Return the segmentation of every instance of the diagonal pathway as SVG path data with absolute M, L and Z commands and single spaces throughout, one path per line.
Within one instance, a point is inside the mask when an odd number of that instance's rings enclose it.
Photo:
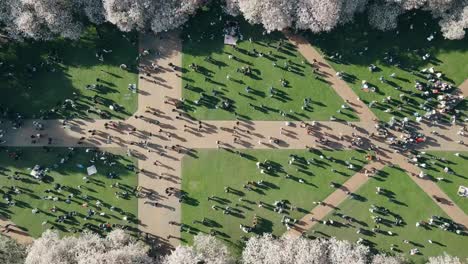
M 462 95 L 465 97 L 465 100 L 468 96 L 468 79 L 466 79 L 459 87 L 460 90 Z
M 2 235 L 3 235 L 14 238 L 18 243 L 25 244 L 30 244 L 33 240 L 33 238 L 29 236 L 27 232 L 23 231 L 22 229 L 18 227 L 11 221 L 5 218 L 1 217 L 0 220 L 0 226 L 2 226 L 2 231 L 1 229 Z M 8 226 L 8 229 L 5 227 Z
M 318 67 L 318 71 L 321 75 L 325 76 L 325 80 L 327 80 L 331 86 L 337 93 L 341 97 L 350 104 L 358 115 L 361 121 L 367 121 L 369 122 L 377 119 L 373 112 L 362 101 L 358 100 L 358 96 L 350 88 L 346 82 L 336 76 L 336 72 L 316 49 L 302 36 L 286 31 L 284 33 L 291 43 L 296 46 L 299 52 L 306 58 L 309 63 L 315 63 Z
M 409 163 L 403 155 L 393 155 L 392 161 L 397 164 L 407 172 L 412 180 L 437 204 L 440 208 L 456 222 L 462 224 L 466 227 L 468 227 L 468 216 L 457 206 L 455 204 L 438 186 L 435 182 L 431 180 L 426 177 L 422 178 L 418 177 L 418 176 L 421 171 L 418 167 L 414 165 Z
M 354 175 L 339 188 L 330 195 L 322 202 L 323 204 L 318 205 L 315 207 L 306 215 L 300 220 L 299 219 L 298 224 L 288 231 L 287 234 L 294 236 L 300 236 L 304 232 L 312 228 L 319 221 L 324 218 L 330 213 L 336 209 L 343 201 L 350 198 L 350 194 L 355 192 L 368 181 L 369 177 L 366 175 L 365 171 L 380 170 L 385 166 L 385 162 L 372 162 L 364 167 L 362 170 Z

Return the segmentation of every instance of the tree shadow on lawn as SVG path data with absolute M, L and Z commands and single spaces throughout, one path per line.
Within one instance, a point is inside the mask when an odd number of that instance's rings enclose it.
M 399 20 L 398 31 L 398 35 L 395 31 L 383 32 L 371 28 L 365 15 L 357 17 L 354 23 L 341 26 L 328 33 L 314 34 L 307 32 L 303 32 L 311 42 L 326 54 L 331 55 L 338 53 L 343 57 L 333 59 L 335 63 L 361 65 L 369 66 L 370 64 L 378 62 L 384 64 L 388 64 L 384 58 L 390 56 L 394 57 L 392 65 L 398 64 L 401 70 L 408 71 L 425 65 L 429 63 L 437 65 L 443 62 L 436 58 L 438 53 L 448 51 L 463 51 L 467 50 L 468 44 L 467 39 L 457 41 L 445 40 L 439 34 L 433 41 L 427 41 L 427 37 L 433 34 L 434 31 L 438 31 L 437 21 L 434 21 L 427 12 L 419 12 L 401 16 Z M 421 57 L 427 53 L 431 55 L 430 60 L 423 60 Z M 412 24 L 415 29 L 413 30 L 409 29 Z
M 128 43 L 121 37 L 122 33 L 108 25 L 104 25 L 97 29 L 101 32 L 96 34 L 96 28 L 89 27 L 79 41 L 73 41 L 61 39 L 44 42 L 28 40 L 22 43 L 8 43 L 0 48 L 0 59 L 11 68 L 3 69 L 13 73 L 13 77 L 1 77 L 0 81 L 10 88 L 3 91 L 7 95 L 8 101 L 0 100 L 8 108 L 13 112 L 23 113 L 28 117 L 46 116 L 46 118 L 60 118 L 69 117 L 72 113 L 77 117 L 85 117 L 90 115 L 86 112 L 90 103 L 90 97 L 75 109 L 64 109 L 58 104 L 67 99 L 79 99 L 82 95 L 93 94 L 89 91 L 84 91 L 85 87 L 76 87 L 74 82 L 89 81 L 89 85 L 94 83 L 102 85 L 95 93 L 103 95 L 120 92 L 112 87 L 117 86 L 111 81 L 103 79 L 102 73 L 106 73 L 113 79 L 122 79 L 122 77 L 114 73 L 104 70 L 111 67 L 118 69 L 120 64 L 125 63 L 129 66 L 130 72 L 136 73 L 136 66 L 135 59 L 137 52 L 137 47 Z M 105 60 L 101 62 L 95 56 L 101 52 Z M 55 112 L 41 113 L 41 109 L 47 111 L 53 108 L 58 108 Z M 27 105 L 17 100 L 32 98 Z M 102 49 L 113 50 L 110 54 L 103 53 Z M 103 68 L 101 72 L 92 70 L 97 66 Z M 73 77 L 68 73 L 71 69 L 75 73 Z M 117 102 L 107 99 L 109 105 Z M 91 74 L 97 77 L 92 79 Z
M 288 42 L 281 32 L 274 32 L 266 35 L 264 28 L 260 25 L 250 25 L 242 16 L 234 17 L 228 15 L 223 12 L 222 7 L 217 1 L 213 1 L 213 3 L 198 11 L 184 26 L 182 32 L 182 37 L 184 41 L 183 52 L 192 56 L 209 56 L 213 54 L 224 54 L 225 49 L 223 31 L 226 22 L 231 21 L 237 22 L 240 28 L 240 32 L 244 38 L 238 42 L 246 41 L 251 38 L 253 43 L 266 47 L 276 47 L 271 44 L 284 40 L 283 46 L 278 51 L 288 56 L 296 56 L 295 52 L 297 51 L 296 47 Z M 238 51 L 246 55 L 252 55 L 240 45 Z M 221 66 L 227 66 L 223 61 Z
M 273 231 L 273 222 L 265 218 L 257 216 L 258 221 L 256 226 L 255 227 L 253 232 L 258 235 L 261 235 L 265 233 L 271 234 Z

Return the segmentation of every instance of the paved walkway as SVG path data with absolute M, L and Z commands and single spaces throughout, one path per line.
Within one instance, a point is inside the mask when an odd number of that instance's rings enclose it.
M 176 120 L 177 112 L 172 112 L 173 106 L 165 103 L 166 97 L 181 98 L 182 91 L 181 80 L 176 76 L 174 71 L 167 65 L 171 63 L 175 65 L 181 65 L 182 59 L 181 54 L 182 44 L 180 39 L 174 34 L 163 34 L 161 39 L 155 36 L 140 36 L 140 50 L 146 49 L 153 50 L 157 49 L 160 53 L 159 57 L 154 56 L 147 58 L 142 62 L 143 66 L 151 67 L 151 62 L 160 65 L 157 72 L 151 71 L 147 72 L 151 77 L 146 76 L 140 72 L 139 91 L 139 106 L 137 114 L 146 118 L 133 119 L 132 125 L 136 127 L 145 139 L 152 143 L 149 147 L 150 151 L 140 148 L 133 149 L 137 152 L 142 152 L 148 157 L 139 160 L 139 168 L 146 171 L 139 174 L 139 186 L 142 186 L 147 194 L 145 198 L 138 200 L 139 229 L 143 232 L 156 236 L 161 244 L 162 248 L 169 248 L 173 245 L 177 245 L 180 237 L 180 228 L 175 225 L 168 225 L 169 221 L 180 223 L 180 203 L 177 197 L 171 197 L 166 194 L 166 189 L 171 187 L 180 190 L 181 176 L 181 160 L 183 156 L 175 151 L 169 151 L 164 149 L 170 142 L 168 135 L 172 134 L 175 129 L 181 129 L 172 125 Z M 161 122 L 158 126 L 150 123 L 151 120 L 157 120 Z M 159 129 L 164 129 L 168 134 L 158 133 Z M 148 135 L 150 132 L 159 135 L 155 138 Z M 155 207 L 154 202 L 160 204 Z M 154 112 L 148 114 L 148 110 Z
M 332 88 L 353 106 L 360 119 L 351 126 L 341 122 L 320 122 L 309 135 L 299 122 L 292 122 L 292 126 L 286 126 L 285 122 L 243 121 L 238 125 L 233 121 L 216 121 L 202 122 L 202 129 L 198 128 L 200 122 L 175 109 L 174 103 L 182 97 L 180 71 L 171 69 L 169 63 L 181 67 L 181 42 L 176 33 L 169 33 L 157 37 L 145 36 L 140 37 L 140 49 L 159 50 L 160 56 L 153 53 L 141 62 L 141 66 L 146 69 L 140 72 L 139 88 L 139 105 L 136 115 L 123 122 L 115 122 L 115 126 L 104 130 L 104 125 L 109 120 L 73 120 L 64 127 L 61 120 L 44 121 L 45 137 L 53 137 L 53 146 L 106 147 L 117 147 L 128 148 L 138 160 L 139 172 L 139 184 L 147 195 L 138 200 L 138 214 L 140 230 L 155 237 L 160 247 L 166 249 L 180 244 L 180 228 L 168 222 L 181 223 L 181 211 L 178 194 L 170 196 L 165 193 L 166 188 L 171 187 L 177 190 L 181 190 L 181 169 L 183 156 L 190 153 L 191 149 L 218 148 L 217 141 L 221 142 L 220 147 L 242 149 L 250 148 L 261 149 L 304 149 L 309 147 L 333 149 L 349 149 L 353 147 L 348 140 L 338 140 L 339 133 L 346 139 L 350 139 L 353 133 L 365 139 L 367 145 L 373 144 L 378 147 L 377 152 L 381 159 L 405 167 L 406 162 L 403 157 L 390 150 L 385 142 L 370 138 L 370 133 L 374 132 L 374 122 L 375 116 L 357 97 L 345 82 L 337 78 L 333 70 L 314 48 L 299 37 L 286 33 L 308 61 L 316 59 Z M 419 129 L 428 136 L 431 131 L 438 131 L 441 136 L 431 136 L 422 149 L 427 150 L 467 151 L 467 147 L 456 142 L 460 137 L 456 134 L 458 127 L 451 126 L 430 127 L 421 123 Z M 35 133 L 32 124 L 32 120 L 27 120 L 22 128 L 9 133 L 5 137 L 8 146 L 38 146 L 47 145 L 47 141 L 31 144 L 30 135 Z M 468 226 L 466 215 L 460 215 L 460 209 L 434 184 L 422 184 L 418 183 L 431 197 L 438 196 L 446 199 L 447 205 L 438 204 L 453 219 Z M 320 219 L 331 211 L 332 207 L 318 206 L 301 221 L 301 231 L 309 228 L 314 224 L 310 221 L 310 216 Z M 359 172 L 344 184 L 352 192 L 356 190 L 368 180 Z M 339 189 L 324 201 L 329 205 L 338 206 L 346 197 L 346 193 Z M 319 144 L 314 140 L 324 138 L 331 140 L 327 146 Z M 92 138 L 87 131 L 91 129 L 99 130 Z M 270 143 L 270 136 L 279 139 L 279 144 Z M 369 165 L 378 168 L 384 167 L 382 162 Z M 157 70 L 150 69 L 151 62 L 159 65 Z M 149 141 L 148 147 L 141 146 L 140 141 Z M 80 141 L 80 137 L 86 137 L 85 141 Z M 12 237 L 19 238 L 15 234 L 11 233 Z M 132 128 L 136 128 L 137 132 L 132 132 Z M 234 137 L 239 139 L 234 142 Z
M 427 178 L 423 178 L 417 177 L 421 171 L 421 169 L 414 165 L 407 162 L 405 157 L 401 155 L 394 155 L 394 159 L 392 161 L 399 165 L 403 169 L 404 169 L 420 188 L 429 195 L 434 202 L 448 215 L 449 215 L 451 219 L 468 227 L 468 216 L 457 206 L 454 203 L 438 186 L 435 182 Z
M 0 226 L 2 227 L 1 231 L 1 235 L 12 237 L 18 242 L 22 244 L 30 244 L 33 240 L 33 238 L 29 236 L 27 232 L 23 231 L 21 228 L 17 227 L 14 223 L 9 220 L 2 217 L 0 217 Z M 8 230 L 4 228 L 8 225 L 9 226 Z
M 464 99 L 467 100 L 468 96 L 468 79 L 466 79 L 459 87 L 460 90 L 462 95 L 466 98 Z
M 346 82 L 336 76 L 336 72 L 323 57 L 310 43 L 310 42 L 300 35 L 291 34 L 293 33 L 286 31 L 284 33 L 291 43 L 296 46 L 298 50 L 307 60 L 311 65 L 315 61 L 318 66 L 318 71 L 337 93 L 341 97 L 351 105 L 359 117 L 361 121 L 365 121 L 369 122 L 377 119 L 373 112 L 362 101 L 358 100 L 358 97 Z
M 368 181 L 369 177 L 365 174 L 365 170 L 371 171 L 373 169 L 380 170 L 384 167 L 386 163 L 382 162 L 372 162 L 364 167 L 361 171 L 354 175 L 339 188 L 330 195 L 322 202 L 323 204 L 318 205 L 315 207 L 296 224 L 296 226 L 288 231 L 289 234 L 295 236 L 300 236 L 304 232 L 312 228 L 319 221 L 324 218 L 330 213 L 336 209 L 344 200 L 350 198 L 349 193 L 353 193 L 355 192 Z

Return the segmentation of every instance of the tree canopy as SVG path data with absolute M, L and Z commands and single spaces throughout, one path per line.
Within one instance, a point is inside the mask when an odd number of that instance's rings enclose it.
M 86 232 L 75 237 L 60 237 L 58 233 L 48 230 L 27 248 L 4 236 L 0 236 L 0 262 L 14 264 L 100 264 L 104 263 L 123 264 L 186 264 L 190 263 L 223 264 L 243 263 L 248 264 L 258 263 L 267 264 L 295 263 L 300 264 L 339 264 L 343 263 L 358 264 L 404 264 L 409 262 L 400 255 L 391 256 L 384 254 L 374 254 L 367 246 L 334 239 L 316 239 L 312 240 L 307 238 L 286 236 L 276 238 L 269 234 L 251 237 L 245 242 L 245 246 L 239 258 L 234 257 L 229 251 L 226 245 L 215 237 L 203 234 L 195 236 L 192 246 L 185 245 L 179 246 L 168 255 L 152 258 L 147 255 L 149 249 L 142 243 L 136 241 L 122 230 L 113 230 L 105 238 Z M 427 264 L 459 264 L 463 262 L 458 258 L 445 254 L 441 256 L 429 257 Z
M 185 23 L 189 17 L 210 0 L 0 0 L 0 26 L 7 35 L 14 39 L 28 38 L 45 40 L 57 37 L 76 39 L 80 36 L 84 27 L 88 23 L 100 24 L 106 21 L 113 24 L 123 31 L 139 30 L 144 31 L 151 30 L 156 33 L 176 28 Z M 468 0 L 325 0 L 224 0 L 222 4 L 230 15 L 243 15 L 250 23 L 263 25 L 267 32 L 289 28 L 319 32 L 330 31 L 338 25 L 351 22 L 356 15 L 366 13 L 372 25 L 381 30 L 391 30 L 397 27 L 398 18 L 401 14 L 414 10 L 424 10 L 430 12 L 434 18 L 438 20 L 444 37 L 450 39 L 462 39 L 468 26 Z
M 115 230 L 111 232 L 104 238 L 99 237 L 97 234 L 87 233 L 80 234 L 79 236 L 68 236 L 61 238 L 57 232 L 49 230 L 43 233 L 41 237 L 35 240 L 28 250 L 28 254 L 25 260 L 24 264 L 98 264 L 103 263 L 130 264 L 149 264 L 154 262 L 147 254 L 148 249 L 143 243 L 137 242 L 122 230 Z

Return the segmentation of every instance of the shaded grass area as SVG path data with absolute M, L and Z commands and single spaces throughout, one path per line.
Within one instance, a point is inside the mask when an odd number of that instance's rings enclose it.
M 213 4 L 208 8 L 203 9 L 187 23 L 182 32 L 183 40 L 183 96 L 185 100 L 186 110 L 199 119 L 210 120 L 235 120 L 235 113 L 248 119 L 255 120 L 327 120 L 332 116 L 345 120 L 358 120 L 351 109 L 342 109 L 342 113 L 337 113 L 344 102 L 326 82 L 319 76 L 314 76 L 312 68 L 299 53 L 294 45 L 289 43 L 281 33 L 265 34 L 261 26 L 252 26 L 242 19 L 228 16 L 221 12 L 220 7 Z M 242 37 L 237 43 L 237 48 L 224 44 L 224 35 L 223 30 L 227 22 L 238 23 Z M 245 74 L 241 72 L 243 68 L 250 67 L 250 73 Z M 194 70 L 189 67 L 192 63 L 198 65 L 198 70 Z M 304 109 L 304 99 L 311 99 Z M 280 80 L 284 80 L 287 85 L 283 86 Z M 269 88 L 274 88 L 272 93 Z
M 455 156 L 456 152 L 436 152 L 432 151 L 422 155 L 419 159 L 419 163 L 425 163 L 426 167 L 425 171 L 433 180 L 437 181 L 438 186 L 468 215 L 468 198 L 457 195 L 457 193 L 459 186 L 463 186 L 468 187 L 468 178 L 467 174 L 468 168 L 468 152 L 460 152 L 458 156 Z M 449 168 L 449 173 L 444 172 L 445 167 Z M 438 182 L 437 178 L 444 178 Z
M 128 90 L 128 84 L 138 83 L 136 58 L 138 54 L 137 35 L 133 33 L 123 33 L 108 24 L 97 27 L 89 27 L 79 40 L 74 41 L 62 39 L 43 42 L 27 40 L 23 42 L 4 43 L 0 47 L 0 91 L 3 95 L 0 99 L 1 110 L 9 113 L 10 117 L 16 116 L 16 112 L 27 118 L 44 118 L 51 119 L 76 117 L 81 118 L 88 117 L 92 118 L 103 117 L 123 119 L 137 110 L 137 95 Z M 66 98 L 72 100 L 76 106 L 73 108 L 70 103 L 65 103 Z M 86 89 L 86 85 L 100 85 L 94 89 Z M 129 69 L 123 70 L 119 66 L 125 63 Z M 110 110 L 109 105 L 116 105 L 116 110 Z M 95 54 L 102 55 L 103 61 L 99 60 Z
M 427 225 L 416 227 L 416 221 L 429 221 L 430 216 L 439 216 L 443 218 L 448 218 L 445 214 L 409 177 L 405 172 L 398 168 L 392 168 L 386 167 L 356 192 L 364 199 L 359 200 L 346 200 L 337 210 L 327 217 L 327 220 L 333 220 L 334 224 L 317 224 L 314 228 L 314 235 L 327 237 L 331 236 L 356 242 L 360 238 L 364 238 L 364 243 L 375 249 L 393 253 L 403 253 L 411 260 L 420 263 L 430 256 L 440 255 L 444 252 L 462 258 L 467 258 L 466 244 L 468 240 L 466 235 L 458 235 L 454 232 L 443 230 L 436 226 Z M 418 248 L 422 254 L 410 256 L 409 251 L 413 248 Z M 371 216 L 377 216 L 381 218 L 381 222 L 376 224 Z M 373 213 L 369 211 L 372 205 L 380 208 Z M 351 217 L 353 221 L 348 223 L 341 215 Z M 376 194 L 377 187 L 381 187 L 382 194 Z M 401 225 L 395 225 L 396 219 L 401 219 Z M 378 224 L 380 231 L 372 231 Z M 395 251 L 390 251 L 391 244 L 394 244 Z M 392 232 L 392 235 L 388 234 L 388 230 Z M 406 239 L 410 243 L 403 243 Z M 359 228 L 361 233 L 356 233 Z M 432 240 L 432 244 L 427 241 Z
M 80 148 L 71 149 L 67 148 L 2 148 L 0 152 L 0 182 L 2 198 L 0 205 L 0 216 L 11 220 L 18 226 L 33 237 L 39 237 L 44 230 L 52 228 L 63 234 L 75 233 L 84 229 L 90 229 L 104 235 L 109 229 L 99 228 L 99 224 L 111 224 L 123 225 L 135 235 L 137 231 L 137 199 L 134 192 L 138 181 L 132 167 L 136 161 L 125 156 L 117 149 L 109 149 L 98 152 L 90 151 Z M 49 169 L 42 182 L 30 175 L 31 170 L 36 164 Z M 87 176 L 86 168 L 94 164 L 96 166 L 98 173 L 88 177 L 88 184 L 83 177 Z M 62 223 L 57 222 L 58 216 L 62 216 L 74 211 L 76 216 L 69 217 Z M 86 220 L 88 210 L 92 210 L 96 213 Z M 15 205 L 8 205 L 7 197 L 14 201 Z M 33 214 L 32 209 L 38 209 L 39 213 Z M 50 198 L 57 197 L 58 201 L 43 198 Z M 56 209 L 56 213 L 51 210 L 54 205 Z M 124 216 L 127 216 L 128 221 L 123 220 Z M 109 151 L 103 156 L 102 151 Z M 96 204 L 99 200 L 103 205 Z M 65 201 L 69 198 L 70 202 Z
M 400 17 L 397 30 L 387 32 L 383 32 L 370 28 L 366 16 L 357 17 L 355 23 L 342 26 L 329 33 L 315 34 L 306 33 L 311 43 L 324 53 L 331 64 L 338 71 L 342 71 L 346 73 L 344 78 L 363 101 L 369 103 L 375 100 L 377 102 L 371 110 L 381 119 L 387 121 L 393 116 L 400 118 L 406 116 L 411 117 L 415 112 L 424 113 L 420 106 L 425 99 L 421 92 L 414 87 L 416 81 L 427 84 L 427 76 L 419 71 L 425 68 L 433 67 L 444 74 L 443 80 L 456 86 L 461 84 L 468 76 L 468 37 L 461 40 L 445 40 L 439 31 L 437 23 L 426 13 L 420 12 Z M 366 92 L 361 89 L 361 80 L 366 80 L 370 85 L 377 88 L 375 92 Z M 461 118 L 467 118 L 466 101 L 459 108 Z M 370 64 L 377 65 L 377 70 L 372 73 L 368 68 Z M 382 103 L 382 99 L 391 95 L 391 102 Z M 388 82 L 382 84 L 379 79 L 382 75 Z M 435 106 L 435 100 L 425 105 L 429 107 Z M 400 98 L 401 93 L 409 100 L 404 101 Z M 423 57 L 426 53 L 431 56 L 425 61 Z M 432 35 L 435 37 L 431 42 L 426 39 Z M 393 73 L 397 74 L 395 78 L 389 77 Z M 387 108 L 394 112 L 386 112 Z M 435 94 L 429 97 L 436 98 Z
M 199 232 L 208 233 L 212 230 L 216 230 L 217 237 L 227 242 L 232 249 L 238 252 L 242 246 L 242 237 L 249 237 L 253 234 L 261 234 L 265 232 L 280 235 L 287 230 L 281 222 L 283 215 L 287 215 L 298 220 L 314 207 L 314 201 L 323 200 L 336 189 L 330 186 L 331 182 L 342 184 L 359 170 L 365 163 L 365 153 L 354 151 L 321 151 L 311 152 L 304 150 L 251 150 L 241 151 L 242 155 L 223 150 L 198 150 L 197 157 L 184 156 L 182 172 L 182 189 L 189 197 L 188 201 L 182 205 L 182 223 L 191 228 L 189 232 L 182 232 L 183 242 L 191 243 L 193 235 Z M 281 214 L 273 211 L 273 203 L 280 200 L 287 200 L 287 209 Z M 240 229 L 241 224 L 252 227 L 254 216 L 258 217 L 258 223 L 251 233 L 247 234 Z M 257 162 L 266 162 L 271 168 L 263 175 L 256 166 Z M 250 191 L 243 187 L 250 181 L 256 182 Z M 223 209 L 230 207 L 231 214 L 223 214 Z M 354 169 L 348 168 L 348 162 L 354 165 Z M 216 210 L 212 209 L 213 204 L 222 209 Z M 226 193 L 224 187 L 230 187 L 230 192 Z M 259 180 L 263 180 L 263 185 L 257 185 Z M 290 164 L 291 155 L 296 159 Z M 205 218 L 206 224 L 199 223 Z M 264 203 L 263 207 L 258 206 L 260 202 Z

